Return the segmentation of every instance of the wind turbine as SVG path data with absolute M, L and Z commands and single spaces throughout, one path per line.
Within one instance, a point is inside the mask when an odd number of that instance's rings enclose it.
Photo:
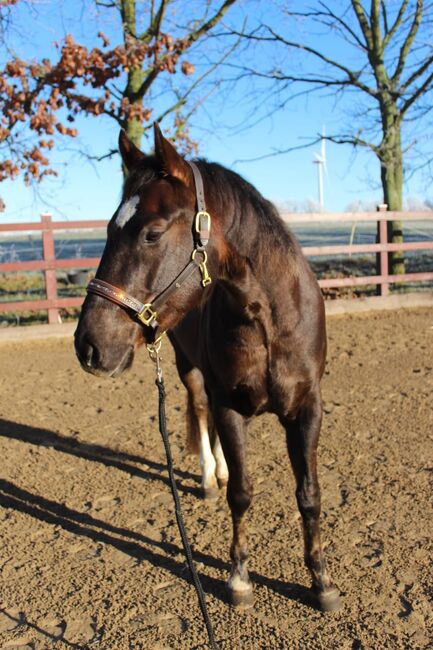
M 314 156 L 313 163 L 317 165 L 318 177 L 318 197 L 320 209 L 322 212 L 324 208 L 324 182 L 323 173 L 327 174 L 326 156 L 325 143 L 325 129 L 323 126 L 322 130 L 321 143 L 321 150 L 320 154 L 315 152 Z

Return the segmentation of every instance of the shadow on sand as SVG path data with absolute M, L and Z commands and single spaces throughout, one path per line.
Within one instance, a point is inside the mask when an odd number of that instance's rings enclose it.
M 6 508 L 11 508 L 49 524 L 59 526 L 75 535 L 86 537 L 96 542 L 110 545 L 140 562 L 148 562 L 157 567 L 162 567 L 186 582 L 192 585 L 186 563 L 176 558 L 183 553 L 183 549 L 175 544 L 164 541 L 157 541 L 141 533 L 113 525 L 92 515 L 74 510 L 63 504 L 32 493 L 6 480 L 0 480 L 0 505 Z M 159 473 L 166 470 L 165 465 L 138 456 L 114 450 L 98 445 L 81 442 L 71 437 L 65 437 L 53 432 L 0 419 L 0 435 L 33 444 L 52 447 L 59 451 L 117 468 L 130 474 L 146 479 L 162 481 L 168 485 L 168 479 Z M 270 578 L 251 570 L 250 575 L 253 582 L 269 589 L 287 598 L 315 608 L 315 602 L 310 590 L 301 585 Z M 205 591 L 224 603 L 229 603 L 225 581 L 201 573 L 200 577 Z M 230 569 L 229 563 L 217 559 L 200 551 L 194 550 L 195 561 L 200 562 L 206 567 L 216 569 L 227 577 Z M 179 490 L 191 493 L 199 497 L 199 489 L 179 485 Z M 188 472 L 177 470 L 177 475 L 182 478 L 195 479 L 200 478 Z M 144 470 L 129 463 L 143 463 L 154 471 Z

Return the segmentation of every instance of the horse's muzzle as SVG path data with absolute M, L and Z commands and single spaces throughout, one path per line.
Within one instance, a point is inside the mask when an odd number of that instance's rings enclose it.
M 116 346 L 112 346 L 103 353 L 101 352 L 100 348 L 85 335 L 80 335 L 78 329 L 75 336 L 75 349 L 77 357 L 82 367 L 85 371 L 98 376 L 105 376 L 115 378 L 121 375 L 125 370 L 131 366 L 134 358 L 134 347 L 129 345 L 125 348 L 119 350 Z

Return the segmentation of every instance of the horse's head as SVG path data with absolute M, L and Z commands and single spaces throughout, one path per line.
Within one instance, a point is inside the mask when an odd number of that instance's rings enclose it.
M 96 281 L 103 281 L 99 286 L 116 288 L 121 299 L 127 293 L 142 304 L 152 303 L 179 275 L 184 268 L 189 266 L 189 275 L 164 295 L 164 302 L 157 314 L 159 332 L 174 327 L 186 313 L 200 302 L 203 292 L 203 269 L 198 266 L 204 255 L 199 252 L 194 266 L 189 264 L 196 240 L 195 217 L 197 210 L 196 188 L 191 167 L 162 135 L 160 129 L 155 125 L 155 155 L 146 156 L 121 132 L 119 140 L 119 150 L 128 173 L 124 186 L 121 203 L 108 224 L 106 244 L 96 276 Z M 99 291 L 96 285 L 96 293 L 89 293 L 84 302 L 75 336 L 76 353 L 84 369 L 95 374 L 117 376 L 132 363 L 136 348 L 143 342 L 151 343 L 155 336 L 154 323 L 148 326 L 142 324 L 128 307 L 111 300 L 109 294 Z M 214 241 L 207 249 L 209 268 L 211 272 L 216 263 L 216 250 Z M 145 316 L 153 313 L 148 310 Z

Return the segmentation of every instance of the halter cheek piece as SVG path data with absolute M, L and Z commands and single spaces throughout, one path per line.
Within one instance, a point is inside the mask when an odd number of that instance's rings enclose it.
M 131 311 L 134 315 L 143 325 L 153 328 L 155 336 L 155 340 L 161 336 L 159 332 L 158 313 L 161 307 L 189 278 L 198 267 L 202 275 L 201 283 L 204 288 L 211 283 L 211 278 L 208 272 L 206 247 L 209 241 L 211 226 L 211 218 L 206 209 L 202 176 L 195 163 L 189 162 L 194 177 L 196 193 L 197 211 L 195 216 L 193 232 L 194 246 L 190 260 L 184 268 L 172 282 L 150 302 L 143 303 L 121 289 L 98 278 L 91 280 L 87 287 L 87 292 L 101 296 Z

